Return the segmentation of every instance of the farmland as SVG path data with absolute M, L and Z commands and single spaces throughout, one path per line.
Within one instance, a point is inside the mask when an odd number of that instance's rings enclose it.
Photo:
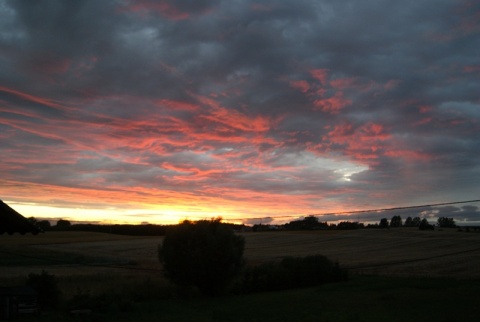
M 400 228 L 402 229 L 334 231 L 242 233 L 246 240 L 245 256 L 247 264 L 256 264 L 288 256 L 303 256 L 317 254 L 325 255 L 351 271 L 360 273 L 411 276 L 454 276 L 458 278 L 480 278 L 480 234 L 462 232 L 446 229 L 439 231 L 420 231 L 416 229 Z M 157 258 L 157 247 L 162 241 L 162 237 L 136 237 L 86 232 L 49 232 L 36 236 L 23 235 L 0 236 L 0 249 L 4 259 L 0 261 L 3 276 L 13 276 L 39 269 L 45 269 L 57 275 L 66 275 L 89 274 L 93 272 L 104 272 L 157 274 L 161 268 Z
M 241 233 L 246 239 L 245 258 L 248 266 L 288 256 L 325 255 L 350 271 L 351 281 L 307 289 L 209 299 L 201 298 L 180 301 L 171 297 L 171 286 L 161 277 L 161 268 L 157 258 L 157 248 L 163 237 L 136 237 L 86 232 L 50 232 L 36 236 L 26 235 L 0 235 L 0 286 L 18 283 L 29 273 L 44 270 L 56 276 L 64 298 L 70 298 L 80 294 L 112 294 L 121 299 L 121 309 L 110 309 L 100 315 L 100 320 L 125 321 L 136 320 L 155 321 L 160 314 L 165 321 L 200 321 L 292 321 L 300 319 L 306 321 L 396 321 L 455 320 L 459 314 L 462 321 L 474 321 L 479 313 L 477 296 L 480 286 L 480 233 L 444 229 L 440 231 L 420 231 L 416 229 L 401 228 L 380 230 L 322 231 Z M 59 321 L 77 321 L 58 312 L 51 313 L 43 321 L 53 317 Z M 444 311 L 446 300 L 456 310 Z

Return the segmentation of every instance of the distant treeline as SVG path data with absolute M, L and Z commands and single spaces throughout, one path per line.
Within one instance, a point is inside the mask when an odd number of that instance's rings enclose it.
M 341 222 L 337 224 L 329 224 L 326 222 L 320 222 L 317 217 L 309 216 L 301 220 L 297 220 L 281 225 L 266 225 L 260 224 L 254 225 L 251 229 L 254 231 L 264 231 L 287 230 L 291 231 L 304 230 L 351 230 L 364 228 L 366 227 L 363 223 L 346 221 Z
M 379 229 L 403 227 L 416 227 L 421 230 L 432 230 L 436 227 L 443 228 L 458 228 L 467 231 L 480 231 L 480 227 L 476 226 L 465 227 L 458 227 L 452 218 L 442 217 L 437 220 L 436 226 L 432 225 L 425 218 L 413 217 L 415 218 L 408 217 L 404 222 L 400 216 L 393 216 L 390 221 L 386 218 L 382 218 L 379 223 L 365 225 L 364 223 L 358 222 L 345 221 L 334 224 L 329 224 L 326 222 L 321 222 L 316 216 L 308 216 L 300 220 L 295 220 L 285 224 L 280 225 L 258 224 L 251 226 L 241 224 L 225 223 L 235 231 L 240 232 L 252 231 L 256 232 L 286 230 L 290 231 L 307 230 L 343 230 L 368 229 Z M 51 225 L 48 220 L 37 221 L 33 216 L 30 220 L 44 231 L 85 231 L 106 233 L 137 236 L 162 236 L 166 234 L 170 228 L 177 225 L 167 225 L 145 224 L 138 225 L 130 224 L 116 224 L 112 225 L 90 224 L 72 224 L 67 220 L 61 219 L 57 221 L 56 225 Z
M 62 219 L 58 220 L 54 226 L 48 220 L 37 221 L 33 218 L 29 218 L 29 220 L 36 224 L 43 231 L 81 231 L 106 233 L 135 236 L 164 236 L 170 228 L 177 225 L 167 225 L 145 224 L 138 225 L 132 224 L 114 224 L 110 225 L 96 224 L 72 224 L 70 221 Z M 230 224 L 226 224 L 236 231 L 244 230 L 245 225 Z
M 252 231 L 264 231 L 287 230 L 350 230 L 367 228 L 365 229 L 383 229 L 403 227 L 412 227 L 417 228 L 420 230 L 434 230 L 435 227 L 442 228 L 457 228 L 462 231 L 468 232 L 472 231 L 475 232 L 480 231 L 480 226 L 466 226 L 458 227 L 453 218 L 443 217 L 438 218 L 436 225 L 430 224 L 426 218 L 414 217 L 407 217 L 405 221 L 400 216 L 396 215 L 391 218 L 390 222 L 387 218 L 382 218 L 378 223 L 365 225 L 364 223 L 359 222 L 343 221 L 336 224 L 329 224 L 326 222 L 321 222 L 316 216 L 309 216 L 299 220 L 292 221 L 283 225 L 265 225 L 259 224 L 252 227 Z
M 150 224 L 144 225 L 122 224 L 109 225 L 91 224 L 73 224 L 69 226 L 58 227 L 58 225 L 52 226 L 47 230 L 54 231 L 82 231 L 95 232 L 117 234 L 121 235 L 142 236 L 164 236 L 169 226 L 161 225 L 156 225 Z

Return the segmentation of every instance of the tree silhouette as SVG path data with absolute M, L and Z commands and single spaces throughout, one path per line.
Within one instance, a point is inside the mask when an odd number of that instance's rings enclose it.
M 51 226 L 50 222 L 47 220 L 42 220 L 37 222 L 37 226 L 43 230 L 44 231 L 50 230 Z
M 420 223 L 419 228 L 421 230 L 434 230 L 434 226 L 428 223 L 427 219 L 425 218 L 423 218 Z
M 62 219 L 59 219 L 56 224 L 57 229 L 58 228 L 62 228 L 61 229 L 70 227 L 71 225 L 70 221 Z
M 413 220 L 411 216 L 409 216 L 405 221 L 404 226 L 407 227 L 413 227 Z
M 165 276 L 178 285 L 185 286 L 196 286 L 203 293 L 207 295 L 215 295 L 222 292 L 227 285 L 240 270 L 243 264 L 244 238 L 236 235 L 228 225 L 222 223 L 218 220 L 192 222 L 186 221 L 170 229 L 167 233 L 163 242 L 159 247 L 159 260 L 163 265 Z
M 401 217 L 397 215 L 398 216 L 393 216 L 390 222 L 390 227 L 401 227 L 403 224 Z
M 444 228 L 455 228 L 456 226 L 456 224 L 453 218 L 443 217 L 439 217 L 437 221 L 438 226 Z
M 389 227 L 389 223 L 387 218 L 383 218 L 380 220 L 379 227 L 382 228 L 387 228 Z
M 415 227 L 419 227 L 421 222 L 421 221 L 420 217 L 414 217 L 412 221 L 412 226 Z
M 285 229 L 290 230 L 306 230 L 327 229 L 329 225 L 325 222 L 319 222 L 318 218 L 312 215 L 308 216 L 301 220 L 292 221 L 284 225 Z

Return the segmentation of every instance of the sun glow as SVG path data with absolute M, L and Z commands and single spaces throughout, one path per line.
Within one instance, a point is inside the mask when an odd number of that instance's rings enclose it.
M 23 203 L 5 200 L 5 202 L 26 218 L 33 217 L 39 220 L 48 220 L 54 225 L 60 219 L 68 220 L 74 223 L 115 224 L 160 224 L 165 225 L 172 224 L 176 224 L 184 220 L 201 220 L 221 217 L 225 222 L 240 223 L 248 222 L 248 218 L 243 217 L 236 212 L 227 208 L 221 209 L 188 209 L 187 207 L 175 206 L 164 206 L 152 205 L 148 208 L 136 208 L 122 209 L 121 207 L 99 208 L 71 208 L 66 206 L 60 207 L 47 206 L 30 203 Z
M 112 208 L 108 209 L 55 207 L 30 204 L 25 204 L 5 201 L 14 209 L 25 217 L 34 217 L 40 220 L 45 219 L 51 221 L 53 225 L 57 220 L 62 219 L 69 220 L 75 223 L 115 224 L 140 224 L 144 223 L 161 224 L 175 224 L 184 219 L 189 219 L 191 214 L 185 211 L 166 209 L 128 209 Z

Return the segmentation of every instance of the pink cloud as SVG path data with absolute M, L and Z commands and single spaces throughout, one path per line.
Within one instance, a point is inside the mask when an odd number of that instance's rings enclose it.
M 290 84 L 291 87 L 299 90 L 304 93 L 308 92 L 310 88 L 310 86 L 307 81 L 303 80 L 299 80 L 297 81 L 291 81 Z
M 332 87 L 337 89 L 344 90 L 344 89 L 354 87 L 357 82 L 357 80 L 355 77 L 352 77 L 348 78 L 340 78 L 329 81 Z
M 0 86 L 0 91 L 14 95 L 24 100 L 30 101 L 33 102 L 53 108 L 58 109 L 64 110 L 66 107 L 50 99 L 45 98 L 36 96 L 26 93 L 12 89 L 6 87 Z
M 393 89 L 399 85 L 400 81 L 398 80 L 392 80 L 394 79 L 388 81 L 384 84 L 380 84 L 373 81 L 363 79 L 356 77 L 348 77 L 344 78 L 340 78 L 334 79 L 330 81 L 330 85 L 335 89 L 344 91 L 351 90 L 355 90 L 359 92 L 367 93 L 374 90 L 381 91 L 388 91 Z
M 322 85 L 325 85 L 327 83 L 328 71 L 330 70 L 326 69 L 315 69 L 310 71 L 311 76 L 315 79 L 319 81 Z
M 179 101 L 165 99 L 161 99 L 156 102 L 157 105 L 161 106 L 165 106 L 173 110 L 182 110 L 194 112 L 194 111 L 198 111 L 200 107 L 196 105 L 190 103 Z
M 406 150 L 393 150 L 389 151 L 385 151 L 385 155 L 395 158 L 400 158 L 412 161 L 416 160 L 421 161 L 430 161 L 432 158 L 432 156 L 426 153 L 418 151 Z
M 425 117 L 427 118 L 423 118 L 413 124 L 415 126 L 419 126 L 423 125 L 428 124 L 432 121 L 432 117 Z
M 333 114 L 337 114 L 345 107 L 351 104 L 352 102 L 351 100 L 344 98 L 343 92 L 336 92 L 334 96 L 327 98 L 323 99 L 318 99 L 314 101 L 314 109 Z
M 153 115 L 145 115 L 141 113 L 127 118 L 109 116 L 100 112 L 90 112 L 70 110 L 65 111 L 69 117 L 63 120 L 46 117 L 30 110 L 17 109 L 13 110 L 14 114 L 28 116 L 29 119 L 6 116 L 0 118 L 0 122 L 18 130 L 40 137 L 56 140 L 63 143 L 49 155 L 61 155 L 66 146 L 73 151 L 96 151 L 96 153 L 114 158 L 128 158 L 128 162 L 141 163 L 142 161 L 134 157 L 122 156 L 116 149 L 128 149 L 134 151 L 147 151 L 160 155 L 170 154 L 172 149 L 209 150 L 216 149 L 215 144 L 219 143 L 231 145 L 248 143 L 258 147 L 263 144 L 276 145 L 282 144 L 265 134 L 280 120 L 260 115 L 247 115 L 238 111 L 225 108 L 215 100 L 205 97 L 199 97 L 197 101 L 204 106 L 179 101 L 169 100 L 150 101 L 146 99 L 125 97 L 104 97 L 92 96 L 86 100 L 89 106 L 110 104 L 119 100 L 125 103 L 131 101 L 142 110 L 142 105 L 164 108 L 163 112 Z M 47 99 L 2 87 L 0 90 L 25 99 L 46 105 L 63 107 L 59 104 Z M 182 119 L 174 115 L 178 110 L 196 113 L 190 118 Z M 10 109 L 0 106 L 0 111 L 12 113 Z M 82 118 L 86 112 L 89 118 Z M 68 152 L 72 155 L 77 155 L 73 152 Z
M 400 83 L 400 81 L 398 80 L 389 80 L 388 82 L 387 80 L 387 84 L 386 82 L 383 87 L 384 87 L 385 90 L 391 90 L 397 87 Z
M 379 157 L 384 156 L 392 158 L 401 158 L 410 161 L 428 161 L 432 159 L 432 155 L 417 150 L 413 150 L 404 147 L 404 143 L 400 140 L 396 139 L 388 133 L 383 125 L 376 123 L 367 123 L 355 129 L 352 124 L 347 123 L 335 126 L 333 130 L 329 132 L 327 136 L 324 140 L 328 145 L 335 144 L 341 145 L 345 154 L 360 162 L 370 165 L 376 164 Z
M 221 104 L 213 99 L 203 96 L 196 96 L 197 99 L 203 104 L 210 108 L 208 112 L 197 117 L 201 119 L 207 120 L 217 125 L 217 128 L 224 126 L 224 130 L 238 130 L 246 132 L 265 132 L 269 130 L 273 124 L 275 122 L 268 117 L 259 115 L 255 116 L 248 116 L 235 110 L 222 107 Z
M 387 133 L 381 124 L 372 123 L 368 123 L 355 129 L 352 124 L 347 123 L 345 124 L 335 126 L 333 130 L 328 133 L 325 139 L 327 144 L 331 144 L 332 143 L 342 145 L 346 154 L 352 157 L 356 160 L 368 160 L 377 159 L 384 149 L 387 140 L 389 140 L 391 136 Z
M 428 113 L 432 111 L 432 106 L 427 105 L 423 105 L 419 107 L 419 112 L 423 114 L 424 114 Z

